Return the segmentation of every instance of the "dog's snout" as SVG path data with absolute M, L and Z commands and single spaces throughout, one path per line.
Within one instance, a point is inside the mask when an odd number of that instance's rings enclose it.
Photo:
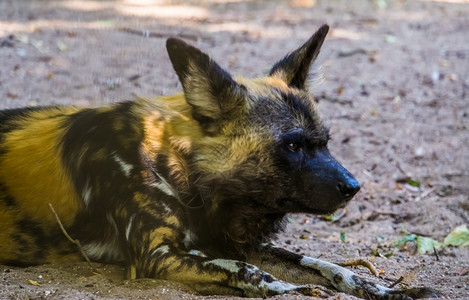
M 337 186 L 337 188 L 342 198 L 347 201 L 351 199 L 360 189 L 360 185 L 358 181 L 354 178 L 349 178 L 347 181 L 339 183 Z

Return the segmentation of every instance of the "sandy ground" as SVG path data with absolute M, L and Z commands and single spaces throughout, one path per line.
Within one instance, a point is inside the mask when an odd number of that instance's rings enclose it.
M 469 46 L 469 2 L 460 0 L 432 1 L 405 0 L 397 1 L 321 1 L 317 0 L 265 1 L 233 0 L 173 1 L 128 0 L 118 1 L 42 1 L 0 0 L 0 109 L 51 104 L 72 104 L 82 106 L 99 106 L 126 99 L 132 99 L 133 95 L 156 96 L 175 92 L 181 89 L 166 54 L 164 44 L 167 37 L 179 36 L 208 52 L 223 66 L 235 74 L 257 76 L 265 73 L 274 62 L 306 40 L 321 24 L 328 23 L 332 28 L 319 58 L 323 80 L 313 91 L 324 119 L 332 128 L 331 152 L 362 182 L 362 189 L 349 206 L 346 215 L 334 222 L 313 215 L 292 215 L 287 230 L 278 237 L 278 243 L 296 252 L 338 263 L 359 258 L 371 260 L 381 274 L 373 279 L 387 286 L 403 275 L 403 281 L 396 287 L 425 285 L 439 289 L 442 297 L 449 299 L 469 299 L 469 248 L 447 248 L 426 254 L 415 254 L 416 246 L 408 243 L 403 250 L 391 246 L 404 236 L 403 230 L 440 241 L 457 225 L 469 224 Z M 64 265 L 48 265 L 26 268 L 0 266 L 0 299 L 198 299 L 202 297 L 177 284 L 149 279 L 125 282 L 122 267 L 95 264 L 101 274 L 93 274 L 87 263 Z M 337 292 L 329 299 L 356 299 Z M 420 182 L 420 188 L 406 184 L 406 177 Z M 368 271 L 360 267 L 355 272 L 372 278 Z M 375 256 L 376 252 L 390 254 L 389 258 Z M 307 299 L 298 294 L 289 299 Z

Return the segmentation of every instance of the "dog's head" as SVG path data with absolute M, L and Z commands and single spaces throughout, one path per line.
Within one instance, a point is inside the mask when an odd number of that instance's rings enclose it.
M 203 138 L 193 142 L 193 153 L 191 169 L 195 186 L 199 185 L 210 192 L 204 196 L 211 198 L 212 206 L 216 207 L 230 201 L 243 204 L 270 213 L 302 212 L 319 213 L 329 213 L 344 205 L 356 194 L 360 187 L 357 181 L 328 151 L 329 132 L 320 119 L 314 102 L 307 87 L 309 69 L 319 52 L 329 28 L 325 24 L 302 46 L 286 56 L 274 65 L 268 76 L 256 79 L 234 78 L 204 53 L 178 39 L 168 39 L 167 48 L 171 61 L 183 87 L 185 99 L 191 108 L 192 115 L 203 133 Z

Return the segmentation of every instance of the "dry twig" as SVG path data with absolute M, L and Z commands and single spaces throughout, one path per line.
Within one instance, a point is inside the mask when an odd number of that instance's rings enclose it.
M 362 259 L 358 259 L 358 260 L 351 261 L 347 261 L 343 263 L 342 263 L 339 265 L 344 267 L 347 266 L 363 266 L 369 269 L 372 274 L 376 276 L 378 276 L 379 275 L 372 263 L 368 261 Z
M 401 276 L 391 284 L 390 283 L 389 288 L 393 288 L 394 287 L 405 279 L 403 278 L 405 277 Z
M 425 198 L 433 192 L 435 191 L 435 188 L 431 188 L 423 192 L 417 197 L 415 199 L 416 202 L 420 201 L 421 199 Z
M 439 261 L 439 257 L 438 250 L 434 247 L 433 246 L 434 253 L 436 257 L 436 260 Z
M 88 263 L 93 272 L 99 273 L 92 265 L 87 255 L 84 251 L 79 240 L 71 238 L 64 227 L 59 217 L 56 212 L 51 203 L 49 203 L 49 205 L 56 218 L 57 221 L 62 231 L 69 241 L 70 241 L 77 246 L 80 251 L 80 252 L 83 257 Z
M 469 267 L 465 267 L 467 268 L 464 268 L 460 270 L 459 269 L 458 275 L 460 276 L 464 276 L 469 274 Z

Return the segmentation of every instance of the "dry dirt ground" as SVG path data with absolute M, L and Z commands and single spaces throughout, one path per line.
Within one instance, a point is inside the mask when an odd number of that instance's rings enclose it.
M 70 104 L 82 106 L 98 106 L 133 98 L 134 94 L 152 96 L 173 93 L 181 89 L 167 57 L 164 44 L 167 37 L 178 35 L 211 54 L 222 66 L 234 73 L 255 76 L 265 73 L 274 62 L 306 40 L 321 24 L 328 23 L 332 27 L 319 58 L 323 81 L 313 91 L 324 119 L 332 128 L 333 138 L 329 149 L 361 181 L 362 189 L 343 216 L 334 222 L 312 215 L 292 215 L 285 232 L 280 235 L 277 242 L 294 251 L 338 263 L 359 258 L 371 260 L 380 272 L 379 279 L 360 266 L 355 271 L 388 286 L 402 275 L 404 280 L 396 287 L 424 285 L 437 288 L 446 299 L 469 299 L 469 248 L 446 248 L 426 254 L 416 254 L 412 242 L 401 249 L 393 248 L 393 243 L 404 236 L 403 227 L 409 232 L 441 241 L 455 227 L 469 222 L 469 3 L 461 0 L 431 1 L 406 0 L 346 1 L 293 0 L 289 1 L 210 0 L 198 1 L 133 0 L 111 1 L 40 1 L 0 0 L 0 109 L 51 104 Z M 202 299 L 186 287 L 162 281 L 149 280 L 125 281 L 121 267 L 95 264 L 101 274 L 93 274 L 85 263 L 24 268 L 0 266 L 0 299 Z M 356 299 L 337 292 L 329 299 Z M 299 295 L 290 295 L 289 299 L 307 299 Z M 408 184 L 410 178 L 421 187 Z M 388 257 L 376 256 L 378 252 Z

